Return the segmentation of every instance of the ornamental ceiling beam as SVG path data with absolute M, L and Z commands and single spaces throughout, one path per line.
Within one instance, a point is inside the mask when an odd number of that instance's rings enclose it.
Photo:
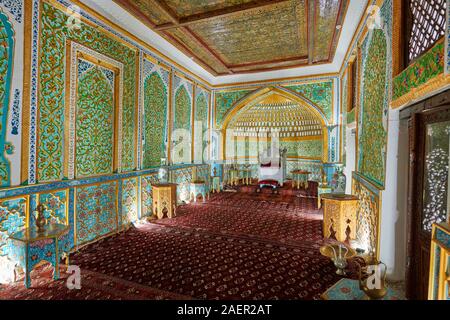
M 171 21 L 172 25 L 180 30 L 184 34 L 195 42 L 218 62 L 229 74 L 233 73 L 228 67 L 220 58 L 215 52 L 214 52 L 189 29 L 182 24 L 177 16 L 172 10 L 164 1 L 160 0 L 152 0 L 156 7 L 166 15 Z M 194 57 L 196 56 L 195 53 L 188 50 L 189 54 Z M 157 31 L 162 31 L 164 34 L 164 30 L 159 30 L 157 26 L 153 28 Z
M 160 31 L 187 26 L 191 24 L 202 22 L 239 13 L 251 10 L 260 9 L 267 6 L 275 5 L 275 4 L 289 1 L 291 0 L 256 0 L 250 2 L 234 6 L 219 9 L 201 13 L 182 18 L 180 18 L 178 22 L 174 22 L 160 25 L 155 28 L 156 30 Z M 163 2 L 160 0 L 152 0 L 158 2 Z

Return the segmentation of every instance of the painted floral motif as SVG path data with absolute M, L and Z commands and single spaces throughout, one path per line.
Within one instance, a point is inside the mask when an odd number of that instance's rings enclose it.
M 215 114 L 216 126 L 220 126 L 222 123 L 227 113 L 237 102 L 243 98 L 253 90 L 237 90 L 239 91 L 217 92 L 215 95 Z
M 113 231 L 117 230 L 117 219 L 116 196 L 117 182 L 112 182 L 106 183 L 99 185 L 94 185 L 78 188 L 76 194 L 76 227 L 77 245 L 84 244 L 113 232 Z
M 0 187 L 5 187 L 10 185 L 10 164 L 4 155 L 8 146 L 11 147 L 6 140 L 8 113 L 11 89 L 12 66 L 14 45 L 14 35 L 13 30 L 7 16 L 0 12 Z
M 371 42 L 369 45 L 368 52 L 365 63 L 363 88 L 364 94 L 361 109 L 361 122 L 359 134 L 359 151 L 358 170 L 365 177 L 381 186 L 384 185 L 387 130 L 385 126 L 385 119 L 387 115 L 387 96 L 388 94 L 386 85 L 387 81 L 387 47 L 385 35 L 381 29 L 374 29 Z
M 190 132 L 191 126 L 191 100 L 185 86 L 181 86 L 176 93 L 175 98 L 175 129 L 184 129 Z
M 281 141 L 280 144 L 281 148 L 287 147 L 287 157 L 296 157 L 308 159 L 321 159 L 323 150 L 322 144 L 322 140 L 302 140 L 298 141 Z
M 39 202 L 45 205 L 47 209 L 44 213 L 46 219 L 48 223 L 53 224 L 67 224 L 67 209 L 68 203 L 67 190 L 63 190 L 57 191 L 51 193 L 43 194 L 39 194 Z M 30 224 L 34 224 L 34 218 L 32 221 L 32 215 L 30 215 Z
M 122 227 L 127 225 L 138 220 L 137 197 L 137 182 L 136 177 L 132 179 L 127 179 L 123 180 L 122 187 L 122 206 L 121 223 Z
M 143 168 L 148 168 L 154 166 L 159 166 L 161 162 L 161 158 L 166 158 L 166 135 L 168 98 L 167 89 L 163 81 L 158 73 L 154 72 L 144 81 L 144 111 L 145 115 L 144 126 L 144 143 Z
M 27 202 L 25 198 L 18 198 L 16 199 L 8 200 L 4 200 L 0 201 L 0 256 L 6 255 L 10 253 L 12 249 L 9 244 L 7 240 L 9 235 L 20 230 L 24 228 L 26 223 L 26 208 Z
M 76 171 L 77 177 L 83 177 L 103 174 L 112 173 L 114 136 L 114 96 L 113 89 L 100 67 L 93 67 L 82 75 L 78 80 L 77 104 L 76 123 Z
M 206 97 L 204 93 L 203 94 L 198 95 L 196 100 L 195 109 L 195 120 L 196 122 L 200 121 L 202 130 L 201 141 L 203 142 L 194 141 L 194 148 L 198 148 L 200 146 L 202 150 L 198 150 L 202 157 L 202 162 L 207 159 L 203 159 L 204 154 L 204 150 L 207 148 L 208 144 L 207 140 L 205 140 L 205 135 L 207 131 L 208 125 L 207 121 L 208 119 L 208 103 Z M 195 154 L 197 154 L 197 150 L 195 150 Z
M 10 13 L 14 16 L 14 19 L 19 23 L 23 22 L 22 21 L 23 13 L 23 0 L 0 0 L 0 5 L 1 5 L 7 9 L 8 9 Z
M 58 180 L 63 178 L 63 155 L 65 114 L 65 56 L 67 40 L 75 41 L 91 49 L 123 63 L 124 67 L 123 79 L 124 87 L 123 97 L 122 130 L 122 171 L 129 171 L 135 168 L 134 156 L 135 152 L 134 136 L 135 118 L 136 64 L 136 51 L 129 48 L 100 30 L 83 23 L 81 29 L 67 29 L 67 15 L 46 2 L 41 2 L 40 42 L 39 87 L 39 115 L 38 126 L 39 144 L 37 148 L 38 166 L 37 171 L 39 180 L 46 181 Z
M 444 43 L 440 42 L 424 54 L 410 66 L 393 79 L 393 100 L 397 99 L 410 92 L 414 89 L 426 83 L 431 79 L 443 73 L 444 69 L 445 54 L 444 51 Z
M 304 96 L 319 107 L 325 115 L 330 122 L 332 120 L 333 108 L 333 81 L 325 81 L 323 82 L 318 82 L 306 84 L 302 84 L 291 86 L 285 86 L 289 89 Z

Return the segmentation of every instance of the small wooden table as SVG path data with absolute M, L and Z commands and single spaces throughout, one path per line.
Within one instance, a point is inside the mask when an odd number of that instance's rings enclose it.
M 62 257 L 66 257 L 66 262 L 68 265 L 68 255 L 70 250 L 69 231 L 69 226 L 60 224 L 51 224 L 45 226 L 42 232 L 38 232 L 35 227 L 30 227 L 10 235 L 9 239 L 13 242 L 14 247 L 11 253 L 12 257 L 25 271 L 25 278 L 24 283 L 26 288 L 31 287 L 31 279 L 30 274 L 34 267 L 44 260 L 50 263 L 54 269 L 53 276 L 54 280 L 58 280 L 60 275 L 59 270 L 59 262 Z
M 324 238 L 336 238 L 338 241 L 343 242 L 356 238 L 356 215 L 357 205 L 359 200 L 357 196 L 352 195 L 327 193 L 320 196 L 324 203 L 323 228 Z
M 200 193 L 202 196 L 203 202 L 206 202 L 206 198 L 210 199 L 209 198 L 209 191 L 207 185 L 205 181 L 194 181 L 190 183 L 190 200 L 193 200 L 195 204 L 197 201 L 197 197 Z
M 163 184 L 156 184 L 152 185 L 153 203 L 153 214 L 157 216 L 158 219 L 161 219 L 165 216 L 171 218 L 176 215 L 177 201 L 177 184 L 171 183 L 167 183 Z
M 310 172 L 303 170 L 293 170 L 291 172 L 293 176 L 294 182 L 293 186 L 294 188 L 295 184 L 297 185 L 297 189 L 300 189 L 300 185 L 303 188 L 307 189 L 308 187 L 308 180 Z
M 340 280 L 334 285 L 321 295 L 322 300 L 368 300 L 369 298 L 363 291 L 359 289 L 359 281 L 345 278 Z M 380 300 L 403 300 L 406 298 L 399 292 L 387 286 L 387 294 Z

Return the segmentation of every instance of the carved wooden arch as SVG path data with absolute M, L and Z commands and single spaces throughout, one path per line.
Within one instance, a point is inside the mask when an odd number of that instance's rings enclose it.
M 327 118 L 320 108 L 314 103 L 302 95 L 286 88 L 277 86 L 272 86 L 259 89 L 249 94 L 242 99 L 235 103 L 225 115 L 225 117 L 221 127 L 222 139 L 222 159 L 226 160 L 226 131 L 230 122 L 238 113 L 238 112 L 247 107 L 251 107 L 271 95 L 276 94 L 295 102 L 305 107 L 315 115 L 320 121 L 322 125 L 323 144 L 322 161 L 327 163 L 328 159 L 328 129 L 329 123 Z

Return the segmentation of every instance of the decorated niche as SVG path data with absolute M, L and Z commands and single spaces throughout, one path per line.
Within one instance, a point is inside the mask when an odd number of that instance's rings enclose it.
M 115 128 L 114 124 L 115 112 L 115 86 L 114 82 L 116 77 L 113 70 L 107 69 L 90 63 L 79 58 L 78 63 L 79 75 L 77 85 L 76 112 L 76 118 L 75 122 L 76 126 L 75 151 L 76 164 L 75 167 L 75 177 L 85 177 L 112 173 L 114 169 L 114 136 Z
M 0 46 L 3 50 L 0 50 L 0 134 L 0 187 L 5 187 L 10 185 L 11 181 L 11 164 L 6 155 L 13 153 L 13 145 L 6 140 L 7 134 L 10 98 L 11 94 L 12 78 L 14 55 L 14 32 L 11 24 L 7 16 L 0 10 Z
M 193 85 L 188 81 L 175 75 L 174 77 L 175 81 L 174 100 L 174 104 L 172 138 L 173 145 L 172 154 L 172 161 L 175 163 L 190 163 L 192 158 L 192 109 L 193 99 L 192 95 L 193 91 Z
M 144 95 L 143 99 L 144 103 L 144 130 L 143 163 L 143 168 L 148 168 L 161 165 L 161 158 L 167 158 L 167 130 L 168 108 L 168 91 L 166 82 L 164 81 L 161 73 L 166 71 L 164 70 L 160 71 L 154 70 L 145 79 L 143 84 L 144 88 Z
M 33 122 L 30 131 L 30 160 L 28 178 L 30 183 L 60 180 L 70 175 L 65 166 L 69 152 L 66 148 L 69 144 L 66 133 L 68 129 L 67 124 L 72 123 L 68 111 L 71 106 L 67 102 L 64 92 L 69 92 L 72 88 L 66 88 L 64 83 L 69 84 L 65 80 L 69 75 L 73 78 L 74 74 L 70 68 L 76 61 L 76 55 L 67 56 L 73 43 L 79 46 L 83 46 L 92 55 L 101 54 L 101 60 L 106 61 L 107 57 L 120 65 L 122 69 L 118 81 L 122 89 L 118 92 L 114 91 L 115 96 L 122 109 L 117 115 L 120 124 L 117 129 L 117 138 L 114 142 L 117 149 L 117 167 L 119 171 L 127 171 L 134 170 L 136 166 L 135 157 L 135 133 L 137 49 L 109 35 L 102 30 L 81 21 L 81 28 L 67 28 L 67 22 L 69 18 L 68 13 L 61 10 L 46 1 L 39 1 L 41 16 L 39 28 L 40 44 L 37 88 L 32 88 L 31 118 L 38 116 L 36 129 L 37 135 L 32 134 L 35 128 Z M 96 134 L 92 135 L 92 139 L 100 139 L 100 131 Z M 106 80 L 102 79 L 101 84 L 107 86 Z M 66 64 L 67 60 L 71 61 L 71 65 Z M 71 87 L 77 82 L 71 81 Z M 114 64 L 111 60 L 107 62 Z M 93 75 L 94 71 L 89 74 Z
M 194 159 L 196 162 L 203 163 L 208 159 L 208 135 L 208 126 L 209 98 L 209 92 L 197 86 L 196 91 L 195 109 L 194 116 L 194 125 L 195 125 L 193 141 L 194 145 Z
M 236 106 L 227 115 L 224 121 L 222 130 L 224 139 L 224 160 L 249 160 L 258 161 L 258 156 L 269 149 L 275 143 L 279 143 L 278 147 L 287 151 L 287 158 L 296 159 L 322 160 L 327 162 L 328 156 L 328 134 L 327 121 L 319 107 L 315 106 L 309 101 L 284 88 L 267 88 L 255 94 Z

